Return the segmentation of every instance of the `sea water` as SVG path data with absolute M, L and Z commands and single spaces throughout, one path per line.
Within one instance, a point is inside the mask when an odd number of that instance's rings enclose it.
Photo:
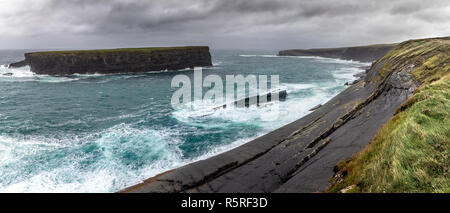
M 216 155 L 229 150 L 305 116 L 313 106 L 324 103 L 346 88 L 345 83 L 356 79 L 353 75 L 362 71 L 359 67 L 368 64 L 356 62 L 316 57 L 278 57 L 274 51 L 212 50 L 213 67 L 203 67 L 203 75 L 215 74 L 225 79 L 225 75 L 279 75 L 280 87 L 288 92 L 287 100 L 280 103 L 280 113 L 278 119 L 271 121 L 261 120 L 261 113 L 265 113 L 266 107 L 232 108 L 213 110 L 194 108 L 174 110 L 171 106 L 171 95 L 179 88 L 171 88 L 171 79 L 178 74 L 183 74 L 193 77 L 194 70 L 164 71 L 153 73 L 105 75 L 98 74 L 57 77 L 33 74 L 28 67 L 13 69 L 6 68 L 8 63 L 22 60 L 25 50 L 0 50 L 0 192 L 114 192 L 165 171 Z

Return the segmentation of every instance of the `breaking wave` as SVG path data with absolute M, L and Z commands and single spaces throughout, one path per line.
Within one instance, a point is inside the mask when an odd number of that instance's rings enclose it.
M 56 77 L 45 75 L 38 75 L 32 72 L 31 71 L 29 66 L 27 66 L 19 68 L 10 68 L 6 65 L 0 65 L 0 81 L 7 82 L 25 82 L 34 81 L 50 83 L 57 83 L 75 81 L 81 79 L 73 76 L 69 77 Z

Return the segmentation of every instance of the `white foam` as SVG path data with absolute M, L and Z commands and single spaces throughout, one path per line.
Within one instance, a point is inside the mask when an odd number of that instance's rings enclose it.
M 125 78 L 125 79 L 143 76 L 142 73 L 139 75 L 127 73 L 99 74 L 101 73 L 85 74 L 80 74 L 76 73 L 71 75 L 65 76 L 61 76 L 39 75 L 32 72 L 29 66 L 22 67 L 18 68 L 9 68 L 8 65 L 0 65 L 0 81 L 13 82 L 23 82 L 34 81 L 46 83 L 58 83 L 76 81 L 83 79 L 107 76 L 113 76 L 117 75 L 120 79 Z M 190 71 L 193 69 L 187 68 L 183 69 L 177 70 L 167 70 L 143 72 L 145 73 L 143 74 L 162 73 L 181 72 L 186 71 Z M 102 81 L 93 83 L 107 83 L 111 81 L 117 80 L 117 78 L 109 78 Z
M 8 66 L 6 65 L 1 65 L 0 68 L 0 78 L 30 78 L 35 76 L 36 75 L 32 72 L 31 71 L 29 66 L 22 67 L 18 68 L 8 68 Z M 11 75 L 4 75 L 6 74 L 13 74 Z
M 36 81 L 46 83 L 57 83 L 75 81 L 80 79 L 81 78 L 57 77 L 46 75 L 38 75 L 32 72 L 29 66 L 26 66 L 18 68 L 10 68 L 6 65 L 1 65 L 0 68 L 0 81 L 13 82 L 21 82 Z
M 71 75 L 75 76 L 86 77 L 98 77 L 112 75 L 116 75 L 114 74 L 103 74 L 97 73 L 89 74 L 85 74 L 84 74 L 75 73 Z
M 317 87 L 317 85 L 311 84 L 301 84 L 287 83 L 283 83 L 280 85 L 280 89 L 285 89 L 289 95 L 289 93 L 294 93 L 296 92 L 305 90 L 310 89 L 316 87 Z
M 363 65 L 366 63 L 362 63 L 358 61 L 348 60 L 333 58 L 320 57 L 316 57 L 315 60 L 320 61 L 322 63 L 329 63 L 346 64 L 359 64 Z
M 341 61 L 353 65 L 329 71 L 334 77 L 331 81 L 323 82 L 302 84 L 288 83 L 282 83 L 278 89 L 285 89 L 288 93 L 287 101 L 279 103 L 280 109 L 280 117 L 275 121 L 270 122 L 261 120 L 261 115 L 275 109 L 273 105 L 269 105 L 265 107 L 260 107 L 252 106 L 248 108 L 238 108 L 232 107 L 213 109 L 216 108 L 209 103 L 195 102 L 184 108 L 173 112 L 172 116 L 178 120 L 188 125 L 199 126 L 206 128 L 215 128 L 220 127 L 229 122 L 250 124 L 262 127 L 267 131 L 270 131 L 296 120 L 309 113 L 309 109 L 319 104 L 323 104 L 339 93 L 335 88 L 342 87 L 346 82 L 357 79 L 354 74 L 361 72 L 361 68 L 352 66 L 360 62 L 347 61 L 336 59 L 326 59 L 318 57 L 312 57 L 322 60 Z M 244 57 L 253 57 L 253 55 L 244 55 Z M 297 93 L 304 90 L 304 93 Z
M 59 83 L 66 82 L 77 81 L 81 79 L 82 78 L 78 78 L 60 77 L 42 76 L 40 76 L 36 78 L 39 82 L 52 83 Z
M 300 118 L 309 113 L 309 109 L 319 104 L 322 104 L 334 96 L 325 91 L 329 88 L 311 84 L 282 84 L 280 88 L 286 88 L 288 92 L 288 99 L 284 102 L 278 102 L 280 113 L 278 119 L 271 121 L 264 121 L 261 115 L 276 111 L 276 104 L 270 103 L 263 107 L 251 106 L 247 108 L 241 108 L 231 107 L 214 109 L 210 104 L 203 104 L 200 102 L 194 102 L 194 108 L 187 107 L 173 112 L 172 116 L 179 121 L 192 126 L 200 126 L 206 128 L 213 128 L 224 127 L 227 125 L 233 125 L 233 123 L 239 123 L 258 126 L 264 128 L 263 132 L 266 133 Z M 296 91 L 307 90 L 307 89 L 314 93 L 309 96 L 292 94 Z
M 289 58 L 308 59 L 312 59 L 317 61 L 321 63 L 326 63 L 341 64 L 345 64 L 355 66 L 368 66 L 372 64 L 368 62 L 363 62 L 351 60 L 347 60 L 335 58 L 331 58 L 316 56 L 290 56 L 270 55 L 248 55 L 242 54 L 239 56 L 244 57 L 259 57 L 274 58 L 278 57 L 285 58 Z
M 363 71 L 363 70 L 357 67 L 346 67 L 335 70 L 331 72 L 335 79 L 339 81 L 340 82 L 346 82 L 358 79 L 358 78 L 354 76 L 354 75 Z
M 261 57 L 270 58 L 281 57 L 277 55 L 247 55 L 243 54 L 238 56 L 245 57 Z
M 276 58 L 281 57 L 283 56 L 275 55 L 240 55 L 238 56 L 245 57 L 256 57 L 271 58 Z
M 276 56 L 279 57 L 295 58 L 304 59 L 313 59 L 319 62 L 324 63 L 346 64 L 348 64 L 358 66 L 368 66 L 372 64 L 368 62 L 363 62 L 351 60 L 347 60 L 335 58 L 331 58 L 316 56 Z
M 263 134 L 263 132 L 253 137 L 243 138 L 224 145 L 211 145 L 203 155 L 192 158 L 184 158 L 182 152 L 178 149 L 179 141 L 174 130 L 163 130 L 137 129 L 127 124 L 119 124 L 99 133 L 89 135 L 78 138 L 67 138 L 63 140 L 44 138 L 29 138 L 29 139 L 0 136 L 0 166 L 16 166 L 0 173 L 0 192 L 114 192 L 129 186 L 139 183 L 143 180 L 168 170 L 211 157 L 239 146 Z M 68 155 L 54 162 L 55 168 L 40 169 L 40 162 L 29 161 L 45 152 L 53 152 L 57 153 L 66 148 Z M 151 160 L 152 156 L 156 160 L 139 169 L 132 169 L 124 162 L 122 157 L 130 151 L 139 152 L 141 149 L 143 153 L 138 153 L 140 158 L 148 156 Z M 99 158 L 85 167 L 80 167 L 81 162 L 92 159 L 92 154 L 79 151 L 86 147 L 95 145 L 99 148 L 95 149 L 103 154 Z M 27 176 L 14 176 L 15 168 L 19 170 L 25 167 L 36 166 L 35 171 L 31 171 Z
M 19 138 L 4 136 L 0 136 L 0 167 L 5 167 L 0 174 L 0 192 L 113 192 L 169 169 L 183 165 L 191 161 L 183 159 L 183 154 L 178 148 L 179 141 L 176 136 L 176 131 L 168 130 L 137 129 L 127 124 L 119 124 L 101 132 L 80 137 L 67 137 L 63 139 L 51 138 Z M 152 161 L 140 169 L 130 169 L 128 164 L 123 162 L 128 154 L 136 151 L 139 158 L 135 160 Z M 41 162 L 35 160 L 44 153 L 50 154 L 53 153 L 67 153 L 64 157 L 58 158 L 58 155 L 50 155 L 49 162 L 43 162 L 48 165 L 40 165 Z M 15 174 L 17 170 L 21 170 L 25 167 L 36 167 L 26 176 Z M 95 146 L 97 151 L 103 155 L 82 151 L 90 146 Z M 82 161 L 93 161 L 83 167 Z M 55 168 L 48 168 L 51 164 Z

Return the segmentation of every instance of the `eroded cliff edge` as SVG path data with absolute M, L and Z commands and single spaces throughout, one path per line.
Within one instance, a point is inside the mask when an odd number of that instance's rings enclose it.
M 394 48 L 395 44 L 376 44 L 378 45 L 359 46 L 353 47 L 331 48 L 309 49 L 298 49 L 284 50 L 280 51 L 278 55 L 283 56 L 315 56 L 331 58 L 336 58 L 346 60 L 351 60 L 365 62 L 372 62 L 382 57 L 389 51 Z
M 373 64 L 365 78 L 347 89 L 310 114 L 296 121 L 235 149 L 205 160 L 193 163 L 177 169 L 169 171 L 144 181 L 140 184 L 125 189 L 121 192 L 266 192 L 315 192 L 325 190 L 329 183 L 329 178 L 333 176 L 333 168 L 340 160 L 348 158 L 360 151 L 370 143 L 380 128 L 394 115 L 396 111 L 430 75 L 427 71 L 429 66 L 433 66 L 439 73 L 431 75 L 436 76 L 448 75 L 450 61 L 446 59 L 436 62 L 437 53 L 444 51 L 449 51 L 450 37 L 407 41 L 398 45 L 389 53 Z
M 208 46 L 190 46 L 188 47 L 168 47 L 146 48 L 113 49 L 101 50 L 58 51 L 25 53 L 25 61 L 10 64 L 10 67 L 30 66 L 32 72 L 39 74 L 56 75 L 85 74 L 90 74 L 97 73 L 104 74 L 145 72 L 167 70 L 177 70 L 187 68 L 192 68 L 198 66 L 212 66 L 211 57 Z

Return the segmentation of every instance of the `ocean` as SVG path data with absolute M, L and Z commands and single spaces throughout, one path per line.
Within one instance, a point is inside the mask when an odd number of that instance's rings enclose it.
M 346 88 L 345 83 L 357 79 L 353 75 L 363 71 L 359 67 L 369 65 L 365 63 L 316 57 L 278 57 L 274 51 L 212 50 L 213 67 L 203 67 L 203 76 L 214 74 L 223 77 L 227 75 L 279 75 L 280 88 L 288 91 L 286 102 L 280 102 L 280 116 L 274 121 L 261 120 L 260 115 L 266 111 L 266 107 L 232 108 L 212 110 L 186 108 L 174 110 L 171 105 L 172 94 L 179 88 L 171 88 L 171 79 L 178 74 L 193 76 L 194 70 L 164 71 L 153 73 L 105 75 L 98 74 L 57 77 L 33 74 L 28 67 L 9 70 L 6 65 L 23 59 L 23 53 L 32 50 L 0 50 L 0 192 L 114 192 L 168 170 L 172 169 L 225 152 L 307 115 L 312 107 L 326 102 Z

